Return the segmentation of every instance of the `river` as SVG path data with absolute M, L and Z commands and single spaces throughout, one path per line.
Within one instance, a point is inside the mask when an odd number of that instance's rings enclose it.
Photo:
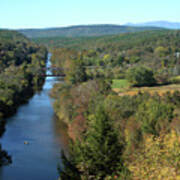
M 52 105 L 52 99 L 48 96 L 49 92 L 53 85 L 56 81 L 56 77 L 47 77 L 42 91 L 40 93 L 36 93 L 29 101 L 28 103 L 20 107 L 15 115 L 7 119 L 6 131 L 3 136 L 1 140 L 2 146 L 12 157 L 12 164 L 5 166 L 0 169 L 0 180 L 57 180 L 58 176 L 57 165 L 61 163 L 60 152 L 64 145 L 65 140 L 64 133 L 65 132 L 61 133 L 62 125 L 54 117 L 54 113 Z M 50 53 L 48 59 L 47 66 L 50 66 Z M 27 140 L 28 144 L 24 144 Z

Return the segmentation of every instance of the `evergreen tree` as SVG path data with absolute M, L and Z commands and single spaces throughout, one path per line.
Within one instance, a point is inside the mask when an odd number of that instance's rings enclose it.
M 69 159 L 68 160 L 64 153 L 63 151 L 62 154 L 63 165 L 65 169 L 63 170 L 64 169 L 60 167 L 58 168 L 60 175 L 60 179 L 63 180 L 79 180 L 81 179 L 80 174 L 80 173 L 74 164 L 73 160 L 73 156 L 69 157 L 71 158 Z
M 127 173 L 126 169 L 123 165 L 122 155 L 123 149 L 123 143 L 119 141 L 118 136 L 116 132 L 113 128 L 112 123 L 110 119 L 105 111 L 103 106 L 100 106 L 95 113 L 89 120 L 89 126 L 88 130 L 86 134 L 81 141 L 77 141 L 71 148 L 70 153 L 70 158 L 71 164 L 67 163 L 68 161 L 66 160 L 64 171 L 63 170 L 62 175 L 68 172 L 70 167 L 72 167 L 70 173 L 76 173 L 75 166 L 81 175 L 81 179 L 98 179 L 102 180 L 109 176 L 113 176 L 115 175 L 119 177 L 124 173 Z

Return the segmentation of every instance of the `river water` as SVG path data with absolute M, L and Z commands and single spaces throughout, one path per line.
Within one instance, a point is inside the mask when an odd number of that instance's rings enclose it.
M 54 114 L 52 104 L 52 99 L 48 96 L 49 92 L 53 85 L 56 81 L 56 77 L 47 77 L 45 83 L 41 92 L 36 94 L 30 99 L 28 103 L 20 107 L 15 115 L 7 120 L 6 131 L 3 136 L 1 140 L 2 145 L 3 149 L 7 150 L 12 157 L 13 163 L 8 166 L 5 166 L 0 169 L 0 180 L 57 180 L 58 176 L 57 165 L 61 163 L 60 152 L 64 145 L 65 140 L 63 132 L 61 134 L 62 124 L 54 118 Z M 47 66 L 50 66 L 50 56 L 49 54 Z M 28 144 L 24 144 L 27 140 Z

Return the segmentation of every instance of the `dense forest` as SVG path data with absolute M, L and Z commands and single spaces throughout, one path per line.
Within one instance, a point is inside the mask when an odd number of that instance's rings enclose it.
M 0 95 L 1 93 L 0 100 L 0 134 L 3 134 L 5 128 L 6 118 L 16 112 L 18 106 L 23 103 L 27 101 L 28 98 L 32 96 L 34 92 L 39 90 L 42 86 L 44 81 L 44 77 L 40 76 L 36 71 L 38 68 L 45 67 L 46 61 L 47 51 L 45 47 L 37 45 L 19 33 L 14 31 L 0 30 Z M 2 150 L 0 145 L 0 166 L 10 160 L 10 158 L 4 150 Z
M 96 74 L 103 74 L 110 77 L 117 78 L 125 76 L 125 72 L 131 67 L 144 65 L 149 67 L 153 69 L 158 82 L 166 83 L 164 82 L 174 76 L 179 75 L 180 67 L 180 45 L 179 41 L 180 35 L 180 31 L 171 31 L 165 30 L 163 31 L 149 31 L 134 33 L 130 33 L 119 35 L 111 36 L 107 36 L 88 38 L 83 39 L 83 38 L 76 39 L 69 38 L 69 40 L 61 39 L 56 38 L 56 41 L 52 42 L 52 40 L 44 39 L 49 46 L 56 47 L 52 49 L 53 54 L 52 61 L 55 66 L 65 66 L 66 63 L 62 62 L 66 60 L 77 59 L 81 59 L 84 66 L 95 66 L 102 67 L 103 70 L 89 69 L 87 74 L 93 73 L 94 75 L 96 70 Z
M 52 55 L 52 65 L 56 67 L 60 67 L 64 69 L 65 77 L 65 83 L 56 83 L 51 92 L 51 96 L 55 98 L 54 107 L 56 114 L 60 120 L 66 122 L 68 126 L 68 133 L 72 140 L 70 143 L 68 156 L 62 155 L 64 162 L 64 167 L 59 167 L 60 178 L 64 180 L 69 179 L 75 180 L 84 179 L 92 180 L 125 179 L 179 179 L 180 175 L 180 143 L 179 139 L 180 127 L 180 50 L 180 31 L 160 30 L 162 31 L 150 31 L 131 33 L 109 36 L 86 38 L 56 38 L 38 39 L 37 41 L 43 43 L 51 47 Z M 127 82 L 127 84 L 120 84 L 117 91 L 114 82 Z M 137 94 L 125 94 L 135 88 L 136 89 Z M 148 90 L 152 88 L 159 88 L 156 92 L 152 93 Z
M 115 25 L 108 25 L 104 24 L 106 25 L 84 25 L 65 27 L 54 28 L 40 29 L 23 29 L 17 30 L 21 33 L 25 35 L 30 38 L 46 38 L 51 37 L 49 38 L 56 37 L 84 37 L 95 36 L 110 35 L 123 33 L 132 32 L 137 32 L 147 30 L 157 30 L 162 29 L 164 28 L 156 27 L 139 27 Z

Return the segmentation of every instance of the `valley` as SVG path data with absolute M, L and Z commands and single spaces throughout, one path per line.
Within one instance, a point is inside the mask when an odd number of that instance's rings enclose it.
M 179 180 L 179 153 L 180 145 L 179 141 L 180 111 L 180 83 L 179 79 L 180 73 L 180 31 L 157 28 L 148 29 L 127 27 L 117 27 L 109 25 L 105 27 L 100 26 L 89 26 L 71 27 L 62 29 L 26 30 L 20 32 L 4 30 L 0 30 L 0 93 L 0 115 L 2 136 L 1 141 L 2 149 L 0 153 L 6 156 L 1 158 L 0 180 L 12 180 L 14 176 L 19 180 L 43 179 L 82 180 L 90 179 L 94 180 L 133 179 L 170 179 Z M 44 68 L 44 75 L 37 71 Z M 56 77 L 59 72 L 64 77 Z M 20 33 L 24 33 L 29 39 Z M 48 70 L 55 68 L 52 72 Z M 55 77 L 45 77 L 50 75 Z

